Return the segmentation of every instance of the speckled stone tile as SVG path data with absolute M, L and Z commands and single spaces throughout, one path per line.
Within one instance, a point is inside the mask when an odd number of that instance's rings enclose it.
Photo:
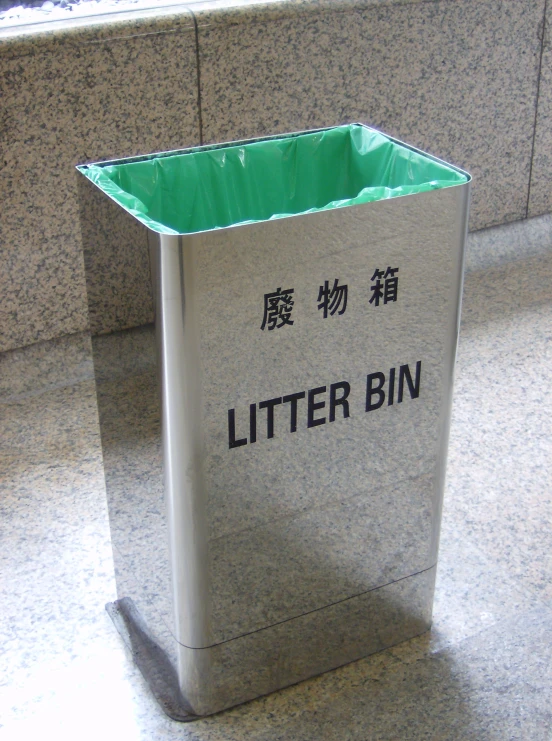
M 467 538 L 465 532 L 459 529 L 456 520 L 445 506 L 441 537 L 433 613 L 433 624 L 430 634 L 418 641 L 424 655 L 458 644 L 468 637 L 475 635 L 508 618 L 542 606 L 543 602 L 534 590 L 521 584 L 479 548 L 477 539 Z M 408 651 L 406 647 L 399 647 L 391 651 L 399 656 Z
M 546 260 L 552 249 L 552 214 L 542 216 L 468 234 L 465 259 L 465 274 L 482 271 L 493 268 L 499 268 L 506 263 L 515 263 L 532 258 L 542 259 Z M 464 308 L 472 311 L 472 305 L 468 295 Z M 473 303 L 473 311 L 477 311 L 480 307 L 479 303 Z M 468 315 L 463 314 L 464 324 L 469 323 Z M 488 305 L 482 313 L 483 318 L 490 307 Z
M 0 443 L 3 451 L 16 466 L 21 459 L 27 464 L 48 463 L 52 456 L 62 455 L 65 460 L 75 460 L 89 453 L 90 441 L 99 446 L 99 437 L 94 385 L 93 381 L 57 388 L 37 396 L 29 395 L 1 406 L 2 420 Z M 90 407 L 82 412 L 84 393 Z M 38 424 L 41 418 L 48 419 L 47 424 Z
M 12 401 L 24 396 L 40 394 L 49 389 L 71 385 L 94 377 L 90 338 L 87 333 L 78 333 L 35 344 L 0 354 L 0 402 Z
M 534 150 L 532 164 L 531 178 L 528 211 L 528 216 L 535 216 L 552 211 L 552 65 L 552 4 L 547 2 L 547 14 L 543 45 L 538 101 Z
M 524 226 L 527 248 L 525 254 L 521 243 L 516 259 L 490 265 L 490 258 L 471 259 L 472 267 L 465 280 L 463 323 L 456 374 L 455 399 L 449 461 L 449 490 L 445 505 L 467 536 L 502 568 L 543 598 L 552 598 L 552 538 L 549 524 L 552 519 L 552 404 L 548 390 L 552 360 L 552 293 L 552 239 L 549 216 L 527 221 Z M 474 250 L 497 254 L 496 245 L 509 233 L 505 226 L 470 239 Z M 540 236 L 541 254 L 533 243 L 533 232 Z M 521 236 L 521 228 L 512 227 L 512 233 Z M 473 269 L 474 265 L 485 262 L 485 269 Z M 548 226 L 546 239 L 541 231 Z
M 18 37 L 0 39 L 0 95 L 2 102 L 0 131 L 2 212 L 0 237 L 3 245 L 0 285 L 0 351 L 87 328 L 87 313 L 74 166 L 81 162 L 146 153 L 199 143 L 195 34 L 191 14 L 183 9 L 177 14 Z
M 544 0 L 507 3 L 491 0 L 457 2 L 432 2 L 299 6 L 272 6 L 270 10 L 247 8 L 224 13 L 194 5 L 199 31 L 203 132 L 206 141 L 218 141 L 361 121 L 467 169 L 474 175 L 471 229 L 523 218 L 526 212 L 540 45 L 536 32 L 544 8 Z
M 1 406 L 2 424 L 0 434 L 0 542 L 2 618 L 0 622 L 0 642 L 3 655 L 0 683 L 10 687 L 12 696 L 18 683 L 30 684 L 44 697 L 52 694 L 52 686 L 46 677 L 66 672 L 74 660 L 96 662 L 95 654 L 105 652 L 105 646 L 100 645 L 102 604 L 115 590 L 93 381 L 89 381 L 26 396 Z M 4 706 L 1 713 L 4 723 L 11 713 Z M 1 700 L 10 703 L 10 691 Z M 74 375 L 69 368 L 68 383 Z M 38 357 L 39 366 L 44 357 Z

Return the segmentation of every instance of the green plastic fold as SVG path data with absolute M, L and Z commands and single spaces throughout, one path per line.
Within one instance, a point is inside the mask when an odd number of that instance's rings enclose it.
M 217 147 L 206 147 L 174 153 L 161 154 L 114 164 L 82 166 L 77 168 L 109 196 L 149 228 L 157 232 L 172 234 L 186 234 L 349 206 L 461 184 L 470 179 L 466 174 L 431 157 L 402 145 L 380 133 L 362 125 L 354 124 L 321 131 Z

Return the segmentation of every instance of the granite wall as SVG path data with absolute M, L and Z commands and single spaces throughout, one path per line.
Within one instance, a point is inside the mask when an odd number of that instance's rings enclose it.
M 543 16 L 552 14 L 545 0 L 387 0 L 276 2 L 263 4 L 217 0 L 150 13 L 117 15 L 71 25 L 49 24 L 19 32 L 0 31 L 0 352 L 87 328 L 87 314 L 74 168 L 74 164 L 211 142 L 358 121 L 365 122 L 461 166 L 474 174 L 471 225 L 472 230 L 552 211 L 552 42 Z

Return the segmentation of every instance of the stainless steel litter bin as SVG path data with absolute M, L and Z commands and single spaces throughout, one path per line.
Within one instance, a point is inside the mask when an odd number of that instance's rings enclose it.
M 444 480 L 470 184 L 468 174 L 364 126 L 355 125 L 80 166 L 78 175 L 87 288 L 105 475 L 119 600 L 107 607 L 161 705 L 172 718 L 186 720 L 220 710 L 328 670 L 422 633 L 430 627 Z

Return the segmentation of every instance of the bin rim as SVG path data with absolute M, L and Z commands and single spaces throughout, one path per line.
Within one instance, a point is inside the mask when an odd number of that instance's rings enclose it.
M 351 122 L 345 124 L 264 136 L 198 145 L 171 150 L 164 150 L 147 154 L 78 164 L 75 169 L 86 178 L 116 204 L 153 232 L 173 236 L 189 236 L 259 224 L 283 218 L 295 218 L 321 212 L 323 210 L 334 210 L 353 207 L 357 205 L 367 205 L 366 203 L 337 205 L 331 208 L 321 209 L 313 209 L 296 213 L 277 214 L 267 219 L 254 219 L 242 221 L 231 224 L 183 232 L 174 230 L 170 227 L 158 228 L 154 223 L 150 223 L 122 204 L 113 193 L 108 192 L 87 175 L 88 168 L 105 168 L 162 159 L 169 157 L 219 150 L 266 142 L 292 139 L 307 135 L 322 133 L 343 128 L 359 127 L 380 135 L 394 144 L 419 155 L 439 165 L 454 171 L 465 178 L 462 182 L 452 183 L 439 187 L 438 190 L 470 185 L 472 178 L 469 172 L 421 149 L 366 124 L 358 122 Z M 403 193 L 392 196 L 396 198 L 407 196 L 421 195 L 427 190 L 416 193 Z M 374 203 L 391 198 L 383 198 L 370 201 Z

